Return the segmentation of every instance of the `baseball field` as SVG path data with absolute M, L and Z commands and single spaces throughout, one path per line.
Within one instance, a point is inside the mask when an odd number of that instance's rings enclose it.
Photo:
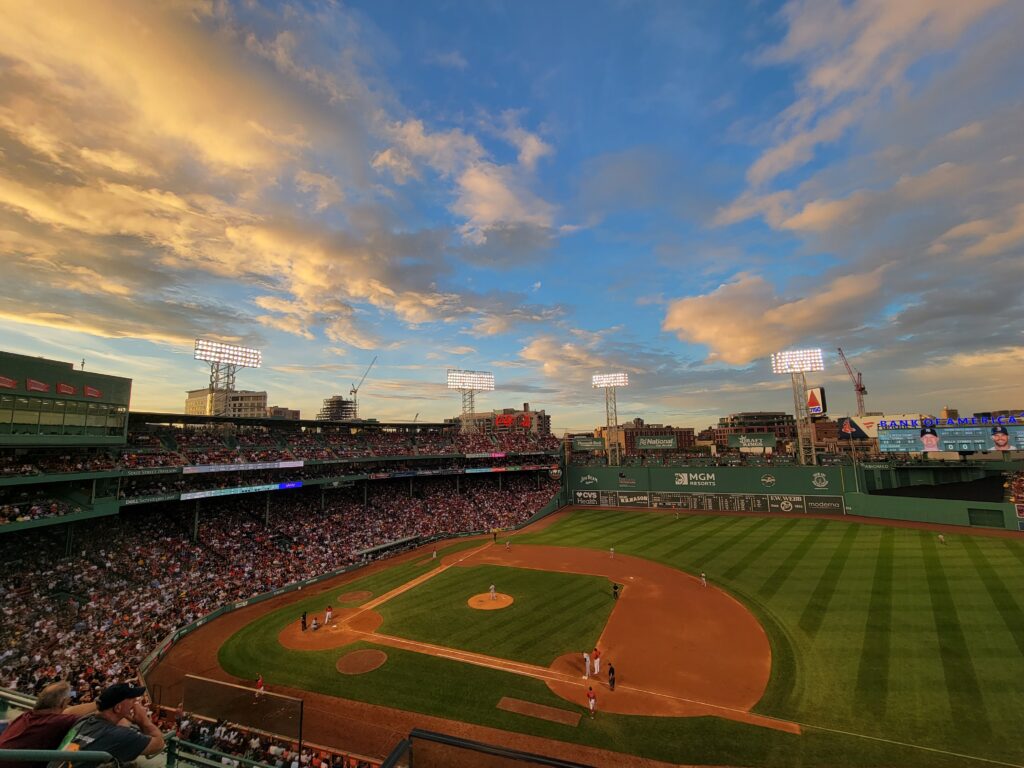
M 340 720 L 345 726 L 319 739 L 359 740 L 359 729 L 384 728 L 382 739 L 413 724 L 593 763 L 626 765 L 621 753 L 674 763 L 744 766 L 910 766 L 1023 765 L 1024 749 L 1018 736 L 1024 663 L 1024 539 L 946 531 L 944 544 L 933 530 L 826 519 L 582 510 L 559 514 L 513 536 L 511 548 L 487 538 L 460 541 L 437 552 L 419 551 L 332 582 L 227 615 L 183 640 L 153 674 L 167 686 L 175 674 L 190 672 L 245 684 L 262 672 L 270 690 L 306 698 L 308 739 Z M 334 623 L 315 632 L 298 627 L 302 610 L 322 618 L 326 604 L 334 607 Z M 582 651 L 601 647 L 604 667 L 598 676 L 584 680 Z M 585 704 L 588 685 L 597 693 L 597 715 L 591 720 Z M 616 665 L 617 687 L 609 690 L 607 662 Z M 612 599 L 612 583 L 622 584 L 620 599 Z

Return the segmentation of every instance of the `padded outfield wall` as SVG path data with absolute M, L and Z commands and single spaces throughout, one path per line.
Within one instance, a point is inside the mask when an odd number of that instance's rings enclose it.
M 684 466 L 674 467 L 613 467 L 569 466 L 566 472 L 566 503 L 584 507 L 642 507 L 688 511 L 723 511 L 828 514 L 845 514 L 941 524 L 1024 530 L 1024 521 L 1013 504 L 919 498 L 898 498 L 861 493 L 865 488 L 863 471 L 857 478 L 851 466 L 807 467 L 793 466 L 759 467 Z

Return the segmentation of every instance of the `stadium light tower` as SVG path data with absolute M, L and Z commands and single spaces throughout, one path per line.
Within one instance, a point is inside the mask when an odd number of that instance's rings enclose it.
M 810 414 L 807 403 L 807 393 L 806 372 L 824 371 L 823 351 L 819 348 L 778 352 L 771 355 L 772 372 L 776 374 L 787 374 L 791 375 L 797 431 L 798 455 L 800 465 L 816 464 L 816 456 L 814 448 Z
M 221 343 L 204 339 L 195 339 L 194 358 L 210 363 L 211 415 L 224 415 L 227 410 L 227 393 L 235 390 L 236 371 L 240 368 L 260 368 L 262 361 L 262 354 L 260 350 Z
M 606 448 L 609 466 L 617 466 L 620 462 L 620 457 L 618 441 L 618 424 L 616 391 L 618 387 L 625 387 L 629 385 L 628 374 L 624 372 L 607 374 L 596 374 L 592 376 L 592 388 L 600 388 L 605 390 L 606 419 Z
M 493 373 L 488 372 L 453 369 L 447 369 L 447 388 L 460 391 L 462 395 L 461 433 L 466 434 L 476 432 L 476 424 L 472 417 L 475 412 L 475 393 L 481 391 L 493 391 L 495 387 L 494 377 Z

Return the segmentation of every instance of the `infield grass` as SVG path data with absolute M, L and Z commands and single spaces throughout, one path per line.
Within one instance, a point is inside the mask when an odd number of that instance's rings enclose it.
M 573 708 L 534 679 L 387 648 L 389 661 L 378 670 L 363 676 L 338 676 L 333 669 L 337 657 L 350 649 L 314 653 L 287 652 L 275 640 L 280 629 L 303 608 L 294 604 L 249 624 L 221 648 L 221 663 L 231 673 L 251 676 L 259 668 L 269 681 L 426 713 L 682 763 L 787 766 L 968 766 L 985 764 L 958 755 L 978 756 L 1006 765 L 1024 765 L 1024 749 L 1018 737 L 1022 683 L 1024 681 L 1024 541 L 948 535 L 946 546 L 930 532 L 816 519 L 674 516 L 672 513 L 581 510 L 534 534 L 516 534 L 517 545 L 545 544 L 606 550 L 648 558 L 695 574 L 705 570 L 710 582 L 738 596 L 758 616 L 772 641 L 773 667 L 768 689 L 755 711 L 805 724 L 802 737 L 714 719 L 630 717 L 601 713 L 595 722 L 585 718 L 576 729 L 505 712 L 494 707 L 503 694 L 562 708 Z M 379 594 L 423 571 L 423 565 L 405 564 L 345 586 L 342 591 L 369 589 Z M 424 609 L 424 616 L 390 617 L 396 632 L 433 633 L 430 642 L 452 645 L 460 627 L 453 626 L 447 643 Z M 515 569 L 501 569 L 502 576 L 465 575 L 472 582 L 472 595 L 493 581 L 502 588 Z M 525 612 L 506 633 L 524 638 L 534 632 L 538 616 Z M 513 657 L 504 635 L 495 632 L 482 652 Z M 905 742 L 939 751 L 912 749 L 891 742 Z M 428 580 L 421 594 L 436 596 Z
M 453 567 L 380 606 L 377 610 L 385 618 L 379 633 L 545 666 L 564 653 L 587 650 L 595 646 L 613 607 L 608 578 L 485 565 L 473 567 Z M 471 608 L 467 602 L 470 597 L 486 592 L 492 582 L 500 592 L 514 595 L 514 603 L 498 612 Z

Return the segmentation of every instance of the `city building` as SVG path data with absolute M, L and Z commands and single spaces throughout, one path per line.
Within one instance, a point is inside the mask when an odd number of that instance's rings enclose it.
M 951 408 L 948 406 L 944 406 L 940 413 L 941 418 L 946 419 L 955 419 L 959 418 L 959 410 L 955 408 Z
M 356 400 L 339 395 L 334 395 L 334 396 L 324 399 L 322 408 L 315 418 L 320 421 L 348 421 L 356 419 Z
M 529 433 L 541 437 L 549 436 L 551 432 L 551 417 L 543 410 L 531 410 L 529 403 L 523 403 L 522 410 L 512 408 L 474 413 L 467 417 L 471 424 L 471 429 L 480 434 L 497 434 L 513 432 Z M 444 420 L 446 424 L 462 424 L 463 420 L 462 415 Z
M 793 415 L 783 412 L 739 412 L 720 418 L 717 426 L 712 428 L 712 439 L 719 448 L 727 448 L 729 434 L 774 434 L 780 450 L 786 443 L 795 441 L 797 436 L 795 419 Z M 706 433 L 702 432 L 702 439 Z
M 217 415 L 235 418 L 265 418 L 267 411 L 267 391 L 235 390 L 221 390 L 215 391 L 206 386 L 206 388 L 188 391 L 185 406 L 185 415 Z
M 301 417 L 300 410 L 287 408 L 280 406 L 269 406 L 266 410 L 266 417 L 275 419 L 292 420 L 300 420 Z
M 642 418 L 637 418 L 632 421 L 619 427 L 620 443 L 624 455 L 639 455 L 647 453 L 688 451 L 694 449 L 696 440 L 693 428 L 678 428 L 671 425 L 653 424 L 646 424 Z

